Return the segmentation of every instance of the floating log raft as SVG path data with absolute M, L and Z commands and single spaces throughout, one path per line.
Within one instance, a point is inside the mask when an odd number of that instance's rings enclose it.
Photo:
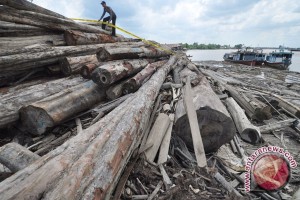
M 110 62 L 99 67 L 93 71 L 92 76 L 92 80 L 96 83 L 101 86 L 106 86 L 116 82 L 117 81 L 130 75 L 135 74 L 143 69 L 149 63 L 147 60 L 143 59 L 141 60 L 124 60 L 120 61 Z
M 216 150 L 225 143 L 229 142 L 233 137 L 235 133 L 234 124 L 228 112 L 225 107 L 222 103 L 219 98 L 214 92 L 210 86 L 207 80 L 203 75 L 198 75 L 199 83 L 194 87 L 192 89 L 194 96 L 193 100 L 197 114 L 197 116 L 201 134 L 205 152 L 208 153 Z M 176 110 L 175 115 L 175 130 L 176 134 L 182 138 L 186 143 L 189 148 L 193 149 L 193 145 L 190 128 L 188 120 L 184 106 L 183 100 L 179 100 Z M 185 68 L 181 73 L 181 79 L 184 79 L 183 75 L 187 69 Z
M 41 157 L 22 146 L 16 143 L 8 143 L 0 148 L 0 163 L 1 163 L 11 170 L 12 172 L 16 172 L 25 168 L 35 161 L 39 159 Z
M 259 128 L 255 126 L 250 122 L 242 109 L 232 97 L 231 97 L 226 100 L 226 104 L 229 111 L 231 115 L 234 120 L 236 127 L 242 139 L 248 142 L 255 144 L 261 141 L 261 136 Z
M 18 110 L 23 106 L 25 106 L 55 94 L 63 90 L 80 84 L 86 81 L 80 77 L 75 78 L 66 78 L 45 82 L 27 87 L 19 89 L 12 88 L 10 89 L 8 88 L 6 94 L 0 94 L 0 100 L 1 98 L 0 107 L 0 128 L 7 126 L 15 122 L 19 119 L 19 115 Z
M 20 116 L 22 123 L 27 129 L 31 133 L 36 135 L 40 135 L 46 132 L 48 127 L 50 128 L 58 124 L 80 112 L 84 111 L 88 109 L 105 98 L 105 90 L 100 88 L 95 84 L 91 80 L 87 82 L 68 89 L 66 89 L 56 94 L 43 99 L 39 101 L 24 107 L 20 108 Z
M 114 110 L 88 129 L 84 130 L 64 144 L 21 171 L 0 183 L 0 191 L 2 199 L 18 199 L 27 197 L 33 200 L 42 198 L 49 199 L 109 199 L 121 174 L 133 151 L 139 143 L 143 135 L 143 131 L 147 125 L 154 101 L 158 94 L 160 88 L 167 75 L 176 62 L 177 58 L 175 56 L 170 59 L 168 63 L 156 72 L 147 83 L 144 84 L 136 94 L 129 98 Z
M 133 41 L 133 39 L 120 37 L 113 37 L 113 36 L 101 33 L 87 33 L 79 31 L 75 31 L 71 30 L 73 31 L 65 31 L 64 36 L 66 43 L 71 46 L 81 45 L 94 44 L 106 43 L 125 42 L 129 42 Z
M 132 93 L 138 90 L 138 89 L 143 83 L 148 78 L 160 67 L 166 63 L 168 61 L 159 61 L 147 65 L 144 69 L 124 83 L 123 88 L 122 87 L 123 94 L 127 94 Z
M 110 34 L 106 31 L 105 31 L 99 27 L 95 27 L 88 25 L 77 23 L 72 20 L 59 18 L 52 16 L 39 13 L 35 12 L 27 11 L 23 10 L 19 10 L 5 6 L 0 6 L 0 20 L 5 21 L 35 26 L 48 29 L 61 31 L 72 30 L 77 30 L 86 32 L 97 33 L 103 33 Z
M 127 59 L 149 58 L 156 58 L 170 55 L 171 54 L 165 51 L 159 50 L 158 50 L 152 47 L 148 47 L 144 46 L 145 47 L 140 47 L 134 48 L 130 47 L 122 48 L 111 48 L 107 47 L 101 48 L 97 54 L 97 56 L 98 60 L 103 62 L 104 61 L 116 60 Z
M 76 74 L 80 73 L 82 67 L 86 64 L 98 64 L 98 60 L 97 59 L 96 54 L 92 54 L 94 55 L 79 56 L 73 57 L 67 57 L 63 59 L 60 60 L 61 71 L 62 71 L 65 76 L 68 76 L 72 74 Z

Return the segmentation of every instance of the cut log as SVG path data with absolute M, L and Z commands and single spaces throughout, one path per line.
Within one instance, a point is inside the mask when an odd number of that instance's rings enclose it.
M 0 56 L 5 56 L 17 54 L 26 53 L 33 53 L 37 52 L 46 51 L 50 49 L 51 47 L 47 44 L 33 44 L 35 45 L 31 45 L 20 48 L 14 49 L 0 49 Z
M 52 11 L 39 6 L 26 0 L 0 0 L 0 5 L 6 5 L 13 8 L 21 10 L 33 11 L 35 12 L 60 18 L 64 18 L 67 19 L 64 16 Z
M 73 31 L 67 30 L 69 31 L 65 31 L 64 37 L 66 41 L 67 45 L 72 45 L 70 46 L 79 45 L 96 44 L 105 43 L 124 42 L 129 42 L 133 41 L 133 39 L 127 38 L 118 37 L 114 37 L 110 35 L 98 33 L 88 33 L 77 31 Z
M 203 141 L 204 149 L 206 153 L 212 152 L 217 150 L 225 143 L 229 142 L 233 137 L 235 133 L 234 124 L 227 110 L 220 100 L 218 96 L 214 93 L 207 80 L 204 76 L 199 76 L 200 80 L 199 84 L 192 89 L 194 96 L 193 101 L 197 114 L 198 122 L 200 129 L 201 136 Z M 181 137 L 185 142 L 190 149 L 193 149 L 193 145 L 190 128 L 183 102 L 183 100 L 180 100 L 177 105 L 175 116 L 175 125 L 174 129 L 177 135 Z
M 0 6 L 0 20 L 5 21 L 35 26 L 53 30 L 65 31 L 68 30 L 77 30 L 86 32 L 97 33 L 104 33 L 109 34 L 109 32 L 105 31 L 101 28 L 83 24 L 81 23 L 77 23 L 74 21 L 66 18 L 64 19 L 31 11 L 19 10 L 5 6 Z
M 68 76 L 72 74 L 76 74 L 80 73 L 81 68 L 86 64 L 98 64 L 98 62 L 97 58 L 95 54 L 91 55 L 82 56 L 72 57 L 67 57 L 61 60 L 60 61 L 61 70 L 65 76 Z
M 137 46 L 144 44 L 142 43 L 133 43 L 129 42 L 131 43 L 122 43 L 104 44 L 88 45 L 74 46 L 54 47 L 47 49 L 49 50 L 45 50 L 42 52 L 38 52 L 30 53 L 30 50 L 29 52 L 12 55 L 5 56 L 1 56 L 0 59 L 0 69 L 11 68 L 11 66 L 17 66 L 18 64 L 25 63 L 31 63 L 38 61 L 42 61 L 46 59 L 61 58 L 61 57 L 82 55 L 95 54 L 101 47 L 108 46 L 114 47 L 115 46 L 124 46 L 122 45 Z
M 276 99 L 272 99 L 271 104 L 277 104 L 278 106 L 283 108 L 289 112 L 294 115 L 298 118 L 300 118 L 300 108 L 297 106 L 291 103 L 279 96 L 274 94 L 271 95 Z
M 63 90 L 80 84 L 86 81 L 80 77 L 74 78 L 66 78 L 55 80 L 49 81 L 45 81 L 39 84 L 34 85 L 27 87 L 26 86 L 22 88 L 14 87 L 9 88 L 6 94 L 0 94 L 0 100 L 1 98 L 0 107 L 0 126 L 1 128 L 9 125 L 15 122 L 19 119 L 19 115 L 18 110 L 23 106 L 25 106 L 57 93 Z
M 174 55 L 169 62 L 155 73 L 148 82 L 144 84 L 140 90 L 95 124 L 74 137 L 58 148 L 44 156 L 36 162 L 0 183 L 0 187 L 1 199 L 21 199 L 25 197 L 29 199 L 34 200 L 43 198 L 48 199 L 110 199 L 112 193 L 119 178 L 135 147 L 139 143 L 146 125 L 147 125 L 154 101 L 164 80 L 177 59 Z
M 286 120 L 277 122 L 279 123 L 274 123 L 261 126 L 259 128 L 261 134 L 268 133 L 275 130 L 287 127 L 294 125 L 294 123 L 298 120 L 294 119 L 290 119 Z
M 197 118 L 197 114 L 193 103 L 193 95 L 191 87 L 190 78 L 191 77 L 187 77 L 184 93 L 183 100 L 184 98 L 184 103 L 186 111 L 188 118 L 188 120 L 190 127 L 193 143 L 194 150 L 197 162 L 198 167 L 206 167 L 207 165 L 203 142 L 200 132 L 199 126 Z
M 20 108 L 20 116 L 22 123 L 27 129 L 30 133 L 37 135 L 41 135 L 47 131 L 47 129 L 61 123 L 66 120 L 70 117 L 80 112 L 84 111 L 88 109 L 105 98 L 105 90 L 100 88 L 95 84 L 91 81 L 86 82 L 68 89 L 66 89 L 56 94 L 43 99 L 39 101 L 24 107 Z
M 127 79 L 125 80 L 124 80 L 120 82 L 118 82 L 109 87 L 106 92 L 107 98 L 110 100 L 114 100 L 122 96 L 123 94 L 123 90 L 124 84 L 129 80 Z
M 81 69 L 80 74 L 81 74 L 83 78 L 88 79 L 92 79 L 92 73 L 96 68 L 100 66 L 100 63 L 97 64 L 91 63 L 84 65 L 83 66 Z
M 97 54 L 97 57 L 99 61 L 119 60 L 124 59 L 129 59 L 148 58 L 156 58 L 170 55 L 170 53 L 165 51 L 159 50 L 155 48 L 151 47 L 148 47 L 144 46 L 146 47 L 131 48 L 133 47 L 119 48 L 109 48 L 107 47 L 101 48 Z
M 96 83 L 101 86 L 105 86 L 109 85 L 130 75 L 135 74 L 144 68 L 149 62 L 146 60 L 122 60 L 124 61 L 120 61 L 110 62 L 99 67 L 93 71 L 92 76 L 92 80 Z
M 126 82 L 123 87 L 122 92 L 123 90 L 123 94 L 127 94 L 132 93 L 138 90 L 138 88 L 140 88 L 144 81 L 148 78 L 160 67 L 164 65 L 167 61 L 159 61 L 157 62 L 156 62 L 149 64 L 137 74 Z
M 145 151 L 146 159 L 152 162 L 153 162 L 159 149 L 159 148 L 168 128 L 170 123 L 170 119 L 169 116 L 163 113 L 160 113 L 157 118 L 150 132 L 146 142 L 145 146 L 151 146 L 150 148 Z
M 250 143 L 255 144 L 261 141 L 261 136 L 259 128 L 253 125 L 252 124 L 248 119 L 243 110 L 232 97 L 231 97 L 226 100 L 226 104 L 229 111 L 235 123 L 237 129 L 242 139 Z
M 47 44 L 55 46 L 62 46 L 66 44 L 65 41 L 63 37 L 63 35 L 44 35 L 42 36 L 21 37 L 1 37 L 0 44 L 0 46 L 1 48 L 12 49 L 25 47 L 30 45 L 39 44 Z
M 16 143 L 8 143 L 0 148 L 0 163 L 7 167 L 9 169 L 13 172 L 16 172 L 25 168 L 35 161 L 41 157 L 22 146 Z

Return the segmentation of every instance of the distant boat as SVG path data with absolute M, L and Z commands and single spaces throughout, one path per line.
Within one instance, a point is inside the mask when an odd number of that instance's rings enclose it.
M 256 65 L 256 53 L 254 51 L 250 51 L 246 48 L 247 49 L 238 50 L 237 52 L 225 53 L 225 55 L 223 57 L 224 60 L 228 62 L 230 62 L 242 64 L 253 66 Z
M 283 48 L 280 48 L 279 51 L 274 51 L 270 53 L 266 56 L 265 65 L 270 66 L 270 67 L 282 70 L 286 70 L 290 66 L 292 62 L 291 61 L 293 52 L 287 50 Z

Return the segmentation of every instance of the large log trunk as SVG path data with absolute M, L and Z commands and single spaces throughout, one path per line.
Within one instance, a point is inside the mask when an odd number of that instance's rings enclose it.
M 16 87 L 8 88 L 6 94 L 0 94 L 0 100 L 1 98 L 0 107 L 0 128 L 8 125 L 15 122 L 19 119 L 19 109 L 23 106 L 25 106 L 55 94 L 63 90 L 74 86 L 84 82 L 85 80 L 80 77 L 75 78 L 66 78 L 45 82 L 27 87 L 21 88 Z
M 61 69 L 64 75 L 68 76 L 72 74 L 76 74 L 80 73 L 82 67 L 86 64 L 97 64 L 99 63 L 95 54 L 91 55 L 81 56 L 71 57 L 67 57 L 61 60 L 60 59 L 60 63 Z
M 105 199 L 110 199 L 110 196 L 119 178 L 134 149 L 139 144 L 149 118 L 152 108 L 153 103 L 166 76 L 176 61 L 175 57 L 172 58 L 165 66 L 158 70 L 146 84 L 134 95 L 124 102 L 118 107 L 95 124 L 89 128 L 83 131 L 55 150 L 42 157 L 40 160 L 0 183 L 0 192 L 3 200 L 10 199 Z
M 20 116 L 22 123 L 27 130 L 31 133 L 36 135 L 40 135 L 46 132 L 47 129 L 59 124 L 78 113 L 86 110 L 90 108 L 101 101 L 105 98 L 105 90 L 99 87 L 91 81 L 86 82 L 68 89 L 66 89 L 56 94 L 43 99 L 20 109 Z
M 235 123 L 237 129 L 242 139 L 248 142 L 255 144 L 261 141 L 261 136 L 259 128 L 253 125 L 252 124 L 248 119 L 243 110 L 232 97 L 231 97 L 226 100 L 226 104 L 229 111 Z
M 25 168 L 35 161 L 39 159 L 41 157 L 22 146 L 16 143 L 8 143 L 0 148 L 0 163 L 9 168 L 12 172 L 16 172 Z
M 83 65 L 83 67 L 81 69 L 80 75 L 81 74 L 83 78 L 87 79 L 91 79 L 92 77 L 92 73 L 100 64 L 101 63 L 95 64 L 94 64 L 88 63 L 90 64 Z
M 44 14 L 60 18 L 66 18 L 64 16 L 52 11 L 39 6 L 26 0 L 0 0 L 0 5 L 6 5 L 13 8 L 21 10 L 33 11 L 35 12 Z
M 133 39 L 127 38 L 118 37 L 114 37 L 110 35 L 98 33 L 88 33 L 77 31 L 75 31 L 71 30 L 73 31 L 65 31 L 64 35 L 67 45 L 81 45 L 94 44 L 105 43 L 124 42 L 128 42 L 133 41 Z
M 138 90 L 138 89 L 143 83 L 145 81 L 149 78 L 150 78 L 153 73 L 160 67 L 164 65 L 167 61 L 160 61 L 153 63 L 149 64 L 137 74 L 124 83 L 122 91 L 125 94 L 133 93 L 134 92 Z
M 205 152 L 207 153 L 215 151 L 219 149 L 219 147 L 228 142 L 232 139 L 235 133 L 234 124 L 227 110 L 220 100 L 218 96 L 214 92 L 210 86 L 206 78 L 202 75 L 203 76 L 198 76 L 200 80 L 198 80 L 199 83 L 194 87 L 192 89 L 194 96 L 193 100 L 197 114 L 198 121 L 199 125 Z M 180 136 L 186 143 L 189 148 L 193 150 L 193 144 L 192 140 L 190 127 L 189 123 L 184 106 L 183 100 L 179 100 L 176 110 L 175 115 L 175 130 L 176 134 Z M 189 69 L 184 69 L 181 73 L 181 75 L 186 73 L 184 71 Z M 185 77 L 181 76 L 181 80 Z
M 166 56 L 170 55 L 170 53 L 165 51 L 159 50 L 155 48 L 151 47 L 145 47 L 147 46 L 143 47 L 135 48 L 130 47 L 118 48 L 111 48 L 107 47 L 101 48 L 97 54 L 97 57 L 99 61 L 119 60 L 122 59 L 129 59 L 148 58 L 153 58 Z
M 20 10 L 15 9 L 7 7 L 8 6 L 0 6 L 0 20 L 16 23 L 25 24 L 44 28 L 54 30 L 64 31 L 69 30 L 77 30 L 86 32 L 97 33 L 104 33 L 109 34 L 109 32 L 105 31 L 99 27 L 95 27 L 88 25 L 77 23 L 75 21 L 68 19 L 64 19 L 60 18 L 35 12 Z
M 31 45 L 20 48 L 14 49 L 0 49 L 0 56 L 5 56 L 17 54 L 26 53 L 34 53 L 44 51 L 46 51 L 52 48 L 47 44 L 33 44 L 35 45 Z
M 63 36 L 64 35 L 42 35 L 44 36 L 40 36 L 22 37 L 1 37 L 0 44 L 0 48 L 12 49 L 25 47 L 30 45 L 39 44 L 47 44 L 55 46 L 62 46 L 66 44 L 64 39 Z
M 96 83 L 101 86 L 105 86 L 110 85 L 115 82 L 130 75 L 135 74 L 144 68 L 149 62 L 146 60 L 124 60 L 120 61 L 110 62 L 99 67 L 93 71 L 92 76 L 92 80 Z

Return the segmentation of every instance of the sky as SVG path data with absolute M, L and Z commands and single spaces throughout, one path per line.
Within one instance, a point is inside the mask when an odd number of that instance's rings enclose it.
M 183 0 L 107 0 L 106 3 L 113 9 L 117 16 L 117 21 L 116 25 L 143 38 L 150 40 L 154 40 L 161 43 L 194 43 L 230 45 L 243 44 L 247 46 L 258 47 L 277 47 L 281 45 L 288 47 L 300 47 L 300 0 Z M 33 0 L 34 3 L 71 18 L 99 19 L 103 11 L 100 1 L 96 0 Z M 118 32 L 116 33 L 123 34 L 126 38 L 128 35 Z

